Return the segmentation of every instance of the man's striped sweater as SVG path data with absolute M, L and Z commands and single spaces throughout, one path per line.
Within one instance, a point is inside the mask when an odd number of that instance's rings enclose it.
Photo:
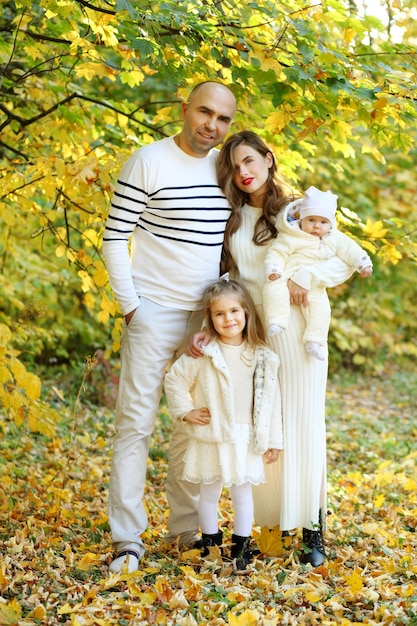
M 178 148 L 172 136 L 146 146 L 135 152 L 122 168 L 115 190 L 103 238 L 103 253 L 111 284 L 124 314 L 128 313 L 138 306 L 140 295 L 165 306 L 189 311 L 201 309 L 201 294 L 205 287 L 218 278 L 221 251 L 225 226 L 230 213 L 228 203 L 217 184 L 216 173 L 216 162 L 218 151 L 214 149 L 204 158 L 191 157 Z

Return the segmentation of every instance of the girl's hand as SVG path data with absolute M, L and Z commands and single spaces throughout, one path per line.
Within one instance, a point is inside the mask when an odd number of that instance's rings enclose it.
M 206 425 L 210 423 L 211 416 L 208 408 L 204 407 L 198 409 L 194 409 L 184 416 L 183 420 L 188 423 L 192 424 L 201 425 Z
M 196 358 L 200 357 L 202 354 L 202 348 L 206 346 L 209 342 L 210 338 L 209 334 L 207 330 L 202 330 L 192 336 L 190 345 L 188 347 L 187 351 L 187 355 Z
M 273 462 L 277 461 L 279 456 L 280 450 L 278 449 L 274 449 L 270 448 L 264 453 L 264 457 L 267 464 L 273 463 Z

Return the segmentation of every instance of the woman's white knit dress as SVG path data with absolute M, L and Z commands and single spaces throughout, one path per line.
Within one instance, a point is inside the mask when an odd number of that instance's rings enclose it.
M 278 461 L 265 466 L 266 483 L 253 488 L 256 525 L 271 527 L 278 525 L 282 531 L 301 527 L 312 529 L 319 519 L 319 511 L 326 507 L 326 443 L 325 420 L 325 394 L 327 378 L 327 363 L 306 354 L 302 339 L 305 323 L 299 307 L 292 306 L 289 328 L 282 334 L 268 339 L 271 348 L 279 355 L 281 362 L 279 371 L 282 399 L 284 446 Z M 242 226 L 232 237 L 230 244 L 232 256 L 239 271 L 239 278 L 248 289 L 263 319 L 262 300 L 262 288 L 265 280 L 264 263 L 267 246 L 256 246 L 252 240 L 255 224 L 262 210 L 245 205 L 242 209 Z

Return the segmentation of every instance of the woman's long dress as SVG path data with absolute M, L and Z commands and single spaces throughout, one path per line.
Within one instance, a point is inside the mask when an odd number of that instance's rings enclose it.
M 253 488 L 256 524 L 271 528 L 277 525 L 283 530 L 290 530 L 301 527 L 312 529 L 319 521 L 319 512 L 326 508 L 326 442 L 325 419 L 325 394 L 327 379 L 327 361 L 320 361 L 306 353 L 302 340 L 305 324 L 300 308 L 292 305 L 289 328 L 280 335 L 269 338 L 270 347 L 279 355 L 281 363 L 279 373 L 281 388 L 284 449 L 276 463 L 266 465 L 266 483 Z M 248 289 L 263 319 L 262 300 L 262 288 L 265 280 L 264 262 L 267 246 L 256 246 L 252 240 L 255 224 L 262 210 L 245 205 L 242 209 L 242 226 L 232 237 L 230 244 L 231 252 L 238 270 L 238 277 Z M 341 275 L 336 280 L 344 280 Z

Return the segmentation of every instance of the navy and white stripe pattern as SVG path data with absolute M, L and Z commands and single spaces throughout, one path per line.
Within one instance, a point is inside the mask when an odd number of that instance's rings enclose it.
M 162 305 L 192 311 L 201 307 L 201 299 L 204 288 L 218 278 L 221 252 L 226 224 L 230 214 L 230 207 L 217 183 L 216 169 L 217 151 L 213 150 L 204 158 L 191 157 L 178 148 L 172 137 L 141 148 L 123 165 L 115 190 L 103 238 L 103 253 L 112 287 L 124 312 L 128 312 L 138 305 L 138 296 L 144 296 Z
M 154 236 L 192 244 L 200 246 L 221 246 L 223 242 L 224 230 L 230 211 L 224 196 L 217 185 L 195 185 L 176 187 L 166 187 L 148 195 L 144 190 L 134 187 L 119 180 L 114 195 L 103 239 L 104 241 L 115 240 L 128 240 L 134 228 L 139 228 Z

